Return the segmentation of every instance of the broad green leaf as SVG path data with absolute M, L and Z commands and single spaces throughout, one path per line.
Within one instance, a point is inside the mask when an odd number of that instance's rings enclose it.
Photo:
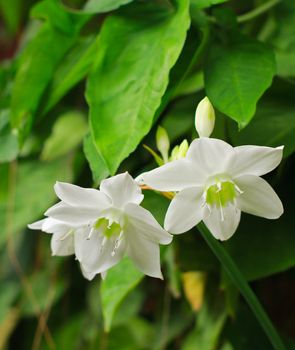
M 99 184 L 101 180 L 105 178 L 110 175 L 108 168 L 104 160 L 96 148 L 91 137 L 91 135 L 87 135 L 84 139 L 83 148 L 84 153 L 87 160 L 92 173 L 92 177 L 95 184 Z
M 53 188 L 54 183 L 58 180 L 61 181 L 71 181 L 72 175 L 69 162 L 67 166 L 65 158 L 57 161 L 45 163 L 33 161 L 27 161 L 18 164 L 16 171 L 16 182 L 14 203 L 14 208 L 11 215 L 12 219 L 11 223 L 12 227 L 10 234 L 14 234 L 26 227 L 30 223 L 41 217 L 48 207 L 53 204 L 56 198 Z M 0 225 L 3 229 L 0 235 L 0 245 L 4 243 L 6 238 L 7 211 L 9 207 L 10 197 L 8 190 L 9 186 L 9 182 L 13 181 L 7 165 L 0 165 L 0 173 L 1 177 L 0 186 Z
M 0 111 L 0 163 L 7 162 L 14 160 L 17 156 L 18 152 L 18 142 L 17 137 L 11 130 L 9 123 L 9 110 L 4 110 Z
M 144 275 L 140 272 L 128 258 L 125 258 L 117 265 L 108 271 L 107 275 L 101 286 L 101 290 L 102 308 L 104 320 L 104 326 L 106 331 L 110 331 L 113 318 L 116 311 L 123 300 L 131 290 L 135 288 L 142 279 Z
M 75 30 L 75 24 L 74 17 L 68 14 L 61 6 L 57 0 L 44 0 L 37 3 L 33 8 L 31 12 L 31 17 L 42 19 L 46 20 L 52 28 L 59 30 L 67 34 L 71 35 Z
M 123 5 L 127 4 L 135 0 L 88 0 L 84 7 L 83 12 L 86 13 L 102 13 L 111 11 L 116 9 Z
M 275 64 L 274 55 L 271 49 L 263 43 L 242 36 L 238 36 L 239 40 L 223 46 L 216 43 L 211 46 L 205 65 L 205 87 L 207 95 L 212 103 L 218 110 L 232 118 L 239 124 L 240 128 L 244 127 L 248 124 L 255 113 L 256 103 L 265 91 L 271 84 L 275 71 Z
M 132 8 L 128 7 L 129 11 L 121 11 L 107 18 L 103 26 L 100 36 L 100 50 L 97 55 L 94 69 L 90 75 L 87 88 L 87 98 L 90 108 L 90 120 L 94 142 L 105 161 L 111 174 L 115 173 L 120 164 L 136 147 L 143 137 L 151 129 L 153 117 L 160 103 L 168 83 L 169 71 L 175 63 L 184 43 L 189 22 L 189 4 L 187 0 L 176 1 L 175 8 L 165 5 L 161 6 L 155 2 L 142 3 L 138 2 Z
M 68 11 L 80 14 L 88 14 L 103 13 L 112 11 L 117 9 L 122 6 L 134 1 L 135 0 L 88 0 L 82 8 L 71 7 L 71 3 L 67 2 L 63 0 L 60 0 L 61 2 Z
M 251 144 L 275 147 L 283 145 L 285 146 L 283 154 L 285 158 L 295 151 L 295 137 L 294 139 L 295 129 L 294 106 L 289 104 L 288 101 L 281 100 L 276 100 L 273 98 L 268 100 L 264 101 L 258 105 L 257 112 L 251 123 L 245 128 L 239 132 L 235 126 L 231 124 L 229 129 L 232 140 L 235 145 Z
M 45 90 L 53 75 L 55 68 L 75 41 L 81 26 L 85 23 L 85 18 L 79 17 L 79 19 L 75 17 L 70 19 L 75 22 L 70 33 L 62 32 L 51 25 L 50 21 L 45 22 L 37 34 L 27 46 L 20 57 L 19 64 L 14 83 L 11 100 L 11 120 L 13 127 L 21 131 L 23 128 L 26 134 L 29 130 L 33 121 L 34 114 L 38 107 L 41 98 Z M 57 17 L 61 9 L 57 6 L 55 9 Z M 67 16 L 73 16 L 68 13 Z M 51 12 L 50 16 L 54 16 Z M 67 23 L 66 28 L 69 29 Z M 51 0 L 44 0 L 47 2 Z
M 44 147 L 41 154 L 41 159 L 46 161 L 55 159 L 65 155 L 79 145 L 82 141 L 88 129 L 87 123 L 83 114 L 77 111 L 71 111 L 66 113 L 59 117 L 53 127 L 52 133 L 49 137 L 45 142 Z
M 169 76 L 169 84 L 163 97 L 159 108 L 158 108 L 154 118 L 154 122 L 159 118 L 170 102 L 180 94 L 184 88 L 187 91 L 193 88 L 186 86 L 187 80 L 194 74 L 194 70 L 202 60 L 207 48 L 210 36 L 210 28 L 207 20 L 204 14 L 200 15 L 200 11 L 198 8 L 195 14 L 191 14 L 193 24 L 187 34 L 185 44 L 180 55 Z M 205 86 L 202 80 L 197 87 L 197 89 Z M 193 85 L 196 82 L 192 82 Z
M 49 86 L 46 96 L 46 101 L 45 105 L 42 109 L 42 114 L 47 113 L 62 97 L 80 81 L 84 78 L 89 71 L 93 61 L 95 53 L 98 49 L 98 43 L 99 35 L 97 38 L 91 37 L 84 39 L 79 39 L 66 55 L 63 60 L 59 64 L 55 71 Z

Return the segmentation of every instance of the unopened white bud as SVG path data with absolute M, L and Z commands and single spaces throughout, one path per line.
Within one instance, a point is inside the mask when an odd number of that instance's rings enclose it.
M 170 161 L 181 159 L 185 157 L 188 149 L 189 147 L 189 145 L 186 139 L 184 140 L 183 140 L 181 144 L 174 147 L 171 153 Z
M 157 147 L 163 157 L 164 163 L 168 162 L 168 154 L 170 146 L 170 143 L 168 135 L 166 131 L 163 127 L 159 126 L 158 127 L 156 134 L 156 141 Z
M 189 145 L 186 139 L 185 138 L 179 146 L 178 155 L 178 159 L 184 158 L 186 155 L 187 151 L 189 147 Z
M 199 137 L 209 137 L 213 131 L 215 122 L 215 114 L 214 109 L 211 103 L 208 98 L 209 97 L 205 97 L 205 98 L 201 100 L 197 107 L 195 115 L 195 126 L 197 131 L 199 135 Z

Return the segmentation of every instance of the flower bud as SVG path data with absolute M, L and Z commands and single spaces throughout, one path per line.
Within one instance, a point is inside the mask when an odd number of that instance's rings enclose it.
M 215 114 L 214 109 L 211 103 L 208 98 L 209 97 L 206 97 L 202 100 L 201 100 L 197 107 L 195 115 L 195 126 L 197 131 L 199 135 L 199 137 L 209 137 L 213 131 L 215 122 Z
M 189 147 L 187 140 L 185 140 L 187 139 L 183 140 L 181 144 L 174 147 L 171 153 L 170 161 L 177 160 L 185 157 L 188 149 Z
M 157 147 L 161 154 L 165 163 L 169 162 L 168 161 L 168 154 L 170 146 L 170 143 L 168 135 L 166 131 L 163 127 L 159 126 L 158 127 L 156 134 L 156 141 Z
M 179 146 L 178 155 L 178 159 L 184 158 L 186 155 L 187 151 L 189 147 L 189 145 L 186 139 L 185 138 Z

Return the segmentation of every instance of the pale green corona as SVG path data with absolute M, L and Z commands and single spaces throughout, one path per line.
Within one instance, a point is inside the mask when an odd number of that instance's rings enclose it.
M 96 223 L 94 227 L 96 228 L 94 229 L 98 229 L 102 230 L 103 235 L 107 238 L 109 238 L 113 236 L 119 236 L 122 230 L 122 228 L 119 223 L 115 222 L 110 223 L 110 221 L 106 218 L 100 218 Z
M 216 184 L 214 184 L 207 188 L 206 193 L 206 203 L 211 206 L 215 206 L 217 207 L 221 206 L 224 207 L 235 200 L 236 196 L 236 190 L 234 182 L 226 181 L 224 182 L 220 182 Z

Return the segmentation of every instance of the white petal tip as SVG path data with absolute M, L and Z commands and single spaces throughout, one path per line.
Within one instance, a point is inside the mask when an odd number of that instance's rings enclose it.
M 149 276 L 149 277 L 156 278 L 161 279 L 159 280 L 164 280 L 163 274 L 161 272 L 156 274 L 150 275 Z
M 37 221 L 33 223 L 27 225 L 28 228 L 34 230 L 42 230 L 43 222 L 44 224 L 44 218 L 43 220 Z
M 176 235 L 181 234 L 185 232 L 186 232 L 188 231 L 184 231 L 180 228 L 174 227 L 173 225 L 171 226 L 167 224 L 164 223 L 164 227 L 166 231 L 170 233 L 172 237 L 170 242 L 168 242 L 168 244 L 172 241 L 173 235 Z M 161 243 L 163 244 L 162 241 Z

